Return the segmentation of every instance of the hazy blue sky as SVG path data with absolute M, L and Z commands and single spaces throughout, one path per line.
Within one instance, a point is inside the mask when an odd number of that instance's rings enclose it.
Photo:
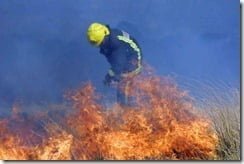
M 118 27 L 126 30 L 136 37 L 142 48 L 145 61 L 154 67 L 160 75 L 174 74 L 188 78 L 195 78 L 207 80 L 220 80 L 234 85 L 238 85 L 240 78 L 240 4 L 239 0 L 137 0 L 40 0 L 0 0 L 0 103 L 11 103 L 18 100 L 27 100 L 31 102 L 48 101 L 53 101 L 62 96 L 64 90 L 78 87 L 83 82 L 89 80 L 93 82 L 99 90 L 104 91 L 102 81 L 109 67 L 104 57 L 99 54 L 99 50 L 89 45 L 86 39 L 86 30 L 90 23 L 96 21 L 106 23 L 113 27 Z

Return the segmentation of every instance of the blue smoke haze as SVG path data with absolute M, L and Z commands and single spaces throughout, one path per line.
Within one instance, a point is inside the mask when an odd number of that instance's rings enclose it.
M 103 56 L 99 54 L 99 50 L 91 46 L 86 39 L 86 31 L 89 24 L 95 21 L 109 24 L 112 27 L 117 27 L 126 30 L 136 38 L 142 47 L 145 61 L 154 67 L 160 75 L 174 74 L 188 78 L 198 78 L 206 80 L 218 80 L 238 86 L 240 79 L 240 2 L 236 0 L 144 0 L 137 1 L 125 0 L 88 0 L 20 0 L 0 0 L 0 104 L 11 104 L 16 101 L 33 102 L 51 102 L 60 101 L 65 90 L 79 87 L 83 81 L 92 81 L 100 91 L 105 92 L 109 89 L 103 86 L 102 81 L 109 67 L 108 63 Z

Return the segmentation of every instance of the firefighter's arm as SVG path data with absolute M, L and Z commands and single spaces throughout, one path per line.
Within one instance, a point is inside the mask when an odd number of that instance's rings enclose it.
M 121 48 L 113 52 L 113 56 L 115 56 L 115 58 L 113 58 L 111 65 L 111 67 L 108 72 L 105 78 L 105 80 L 109 82 L 116 81 L 120 81 L 122 77 L 121 74 L 122 76 L 123 71 L 127 61 L 125 60 L 127 60 L 126 56 L 126 52 L 125 49 Z

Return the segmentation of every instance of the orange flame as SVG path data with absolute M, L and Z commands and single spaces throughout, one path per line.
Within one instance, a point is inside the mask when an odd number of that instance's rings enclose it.
M 90 83 L 86 84 L 79 90 L 78 90 L 67 95 L 74 102 L 73 109 L 62 121 L 62 126 L 54 122 L 46 121 L 41 141 L 37 141 L 32 146 L 28 146 L 24 139 L 27 135 L 23 135 L 15 134 L 10 126 L 12 119 L 1 120 L 0 153 L 0 159 L 20 159 L 71 160 L 97 160 L 101 159 L 110 160 L 114 159 L 119 160 L 142 160 L 146 159 L 165 160 L 213 159 L 215 159 L 218 140 L 211 128 L 210 121 L 201 115 L 195 110 L 190 97 L 184 92 L 179 89 L 172 80 L 165 78 L 160 78 L 149 73 L 149 74 L 138 76 L 132 81 L 129 93 L 136 98 L 136 107 L 122 107 L 116 104 L 109 109 L 107 109 L 98 103 L 99 96 L 95 92 L 94 88 Z M 27 126 L 25 118 L 24 127 L 20 126 L 20 131 L 31 130 L 35 127 Z M 43 120 L 48 120 L 46 114 L 42 117 L 37 118 Z M 30 119 L 28 125 L 31 123 L 35 124 L 36 116 L 34 120 Z M 36 140 L 36 137 L 31 136 L 28 140 L 32 141 Z M 18 120 L 16 113 L 14 119 Z

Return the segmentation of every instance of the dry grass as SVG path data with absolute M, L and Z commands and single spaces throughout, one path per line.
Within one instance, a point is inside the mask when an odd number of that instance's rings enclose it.
M 113 106 L 108 110 L 96 101 L 99 97 L 91 84 L 84 85 L 80 90 L 76 90 L 67 95 L 73 101 L 73 107 L 68 108 L 61 106 L 54 106 L 52 111 L 48 106 L 49 111 L 42 113 L 37 113 L 33 117 L 22 115 L 17 106 L 13 108 L 13 112 L 12 117 L 0 120 L 0 159 L 31 160 L 109 160 L 115 159 L 118 160 L 145 160 L 240 160 L 240 94 L 239 89 L 220 83 L 215 84 L 196 81 L 191 81 L 181 89 L 169 79 L 165 79 L 162 81 L 157 77 L 152 77 L 148 80 L 141 80 L 135 81 L 135 86 L 140 87 L 140 96 L 137 96 L 139 104 L 135 109 L 124 109 L 117 105 Z M 190 96 L 184 91 L 191 90 Z M 39 127 L 39 121 L 43 122 L 41 127 Z M 38 131 L 38 136 L 34 134 Z M 33 145 L 31 141 L 35 141 Z
M 209 104 L 213 107 L 208 109 L 207 112 L 213 123 L 213 126 L 219 139 L 218 154 L 218 158 L 221 160 L 240 160 L 240 111 L 239 92 L 231 92 L 233 93 L 228 93 L 234 96 L 230 99 L 226 100 L 211 100 L 214 102 Z
M 195 97 L 196 107 L 201 109 L 204 115 L 207 115 L 211 119 L 213 127 L 217 135 L 219 140 L 219 144 L 217 148 L 217 155 L 218 155 L 216 160 L 240 160 L 240 113 L 240 89 L 227 84 L 223 82 L 212 82 L 208 81 L 206 82 L 195 80 L 193 80 L 186 82 L 191 85 L 185 85 L 186 88 L 194 88 L 199 93 L 198 96 L 193 96 Z

